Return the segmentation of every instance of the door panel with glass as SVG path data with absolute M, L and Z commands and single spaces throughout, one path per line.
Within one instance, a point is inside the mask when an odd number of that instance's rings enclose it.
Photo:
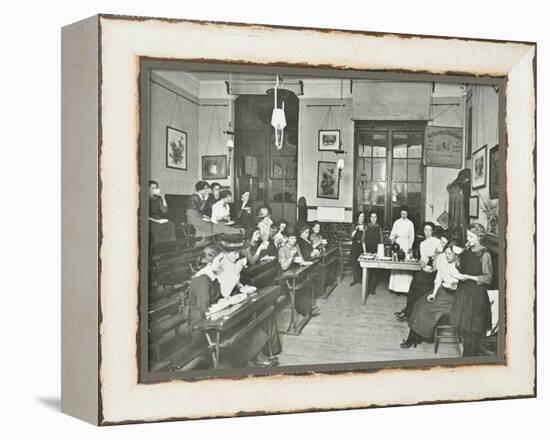
M 355 133 L 355 190 L 354 211 L 377 212 L 379 223 L 389 230 L 393 223 L 399 216 L 401 205 L 407 205 L 409 209 L 409 217 L 418 229 L 423 219 L 423 207 L 424 201 L 423 192 L 424 170 L 422 162 L 424 131 L 424 124 L 410 126 L 393 124 L 366 126 L 357 125 Z

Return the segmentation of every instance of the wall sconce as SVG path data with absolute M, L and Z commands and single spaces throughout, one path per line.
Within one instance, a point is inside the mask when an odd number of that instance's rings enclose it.
M 338 159 L 337 163 L 338 175 L 338 179 L 341 180 L 341 178 L 344 166 L 344 159 Z

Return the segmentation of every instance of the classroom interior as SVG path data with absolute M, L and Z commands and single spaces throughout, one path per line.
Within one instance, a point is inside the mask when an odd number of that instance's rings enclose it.
M 393 226 L 405 205 L 416 235 L 410 256 L 419 258 L 418 247 L 424 239 L 423 225 L 430 221 L 436 228 L 462 237 L 470 223 L 483 224 L 487 233 L 482 243 L 490 252 L 494 272 L 490 283 L 493 338 L 498 320 L 499 238 L 499 89 L 493 85 L 412 80 L 343 77 L 273 71 L 240 71 L 236 65 L 224 70 L 174 69 L 152 69 L 145 82 L 149 107 L 147 114 L 148 176 L 164 197 L 167 208 L 163 219 L 174 227 L 168 236 L 153 237 L 152 230 L 159 219 L 149 219 L 148 292 L 148 369 L 153 372 L 206 370 L 224 367 L 222 358 L 235 342 L 269 320 L 269 332 L 279 332 L 278 366 L 458 358 L 462 352 L 460 337 L 443 340 L 441 344 L 428 341 L 406 351 L 399 346 L 410 331 L 406 321 L 395 319 L 394 312 L 404 307 L 408 296 L 389 291 L 390 270 L 380 270 L 375 291 L 365 299 L 362 282 L 352 285 L 354 261 L 350 260 L 352 236 L 359 212 L 376 213 L 387 246 Z M 283 218 L 291 228 L 319 223 L 325 244 L 322 256 L 291 280 L 284 277 L 277 259 L 243 269 L 241 283 L 255 286 L 258 293 L 269 291 L 269 299 L 230 306 L 227 317 L 210 319 L 210 324 L 190 322 L 189 284 L 201 267 L 201 254 L 206 246 L 219 244 L 228 231 L 200 236 L 187 219 L 187 208 L 199 181 L 219 184 L 221 191 L 229 191 L 232 222 L 228 226 L 247 243 L 250 230 L 240 225 L 234 208 L 248 192 L 252 225 L 262 220 L 255 216 L 266 206 L 275 225 Z M 297 326 L 291 289 L 298 295 L 311 295 L 318 312 Z M 231 331 L 223 328 L 233 321 L 240 321 Z M 189 335 L 203 331 L 200 343 Z M 250 308 L 244 321 L 237 315 Z

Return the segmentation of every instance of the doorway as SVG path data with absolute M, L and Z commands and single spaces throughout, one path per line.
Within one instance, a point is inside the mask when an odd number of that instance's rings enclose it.
M 271 116 L 274 104 L 272 95 L 240 95 L 235 102 L 235 151 L 236 169 L 235 186 L 236 198 L 246 191 L 250 192 L 253 207 L 255 211 L 262 206 L 269 206 L 275 219 L 285 219 L 291 223 L 295 223 L 296 217 L 297 189 L 297 159 L 299 102 L 295 94 L 288 91 L 279 90 L 279 108 L 284 104 L 287 125 L 284 131 L 284 140 L 281 150 L 275 149 L 274 136 L 274 131 L 271 125 Z
M 407 204 L 409 210 L 409 216 L 418 231 L 423 220 L 424 212 L 425 189 L 424 185 L 425 179 L 424 167 L 422 163 L 424 143 L 425 122 L 355 122 L 354 173 L 354 214 L 360 211 L 377 213 L 380 224 L 386 229 L 391 229 L 394 221 L 399 217 L 400 207 Z

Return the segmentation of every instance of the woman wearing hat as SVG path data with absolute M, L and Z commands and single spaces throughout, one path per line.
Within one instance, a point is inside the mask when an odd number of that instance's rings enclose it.
M 459 280 L 460 280 L 451 314 L 451 324 L 458 329 L 463 338 L 464 344 L 463 356 L 476 356 L 479 351 L 478 343 L 480 338 L 491 328 L 491 314 L 490 303 L 486 287 L 491 283 L 493 275 L 492 261 L 488 250 L 479 243 L 485 236 L 485 229 L 480 223 L 471 223 L 467 229 L 467 246 L 461 258 Z
M 200 260 L 205 266 L 195 274 L 191 280 L 189 291 L 191 323 L 189 327 L 193 328 L 205 315 L 209 307 L 222 298 L 219 280 L 224 268 L 223 262 L 224 252 L 218 247 L 210 245 L 203 250 Z M 248 364 L 254 366 L 274 366 L 278 364 L 277 357 L 264 355 L 262 351 L 267 350 L 268 334 L 261 327 L 249 333 L 229 348 L 223 354 L 222 360 L 225 368 L 242 366 Z M 193 339 L 205 338 L 200 332 L 194 331 L 192 335 Z M 247 325 L 246 321 L 231 331 L 237 333 L 241 327 Z

